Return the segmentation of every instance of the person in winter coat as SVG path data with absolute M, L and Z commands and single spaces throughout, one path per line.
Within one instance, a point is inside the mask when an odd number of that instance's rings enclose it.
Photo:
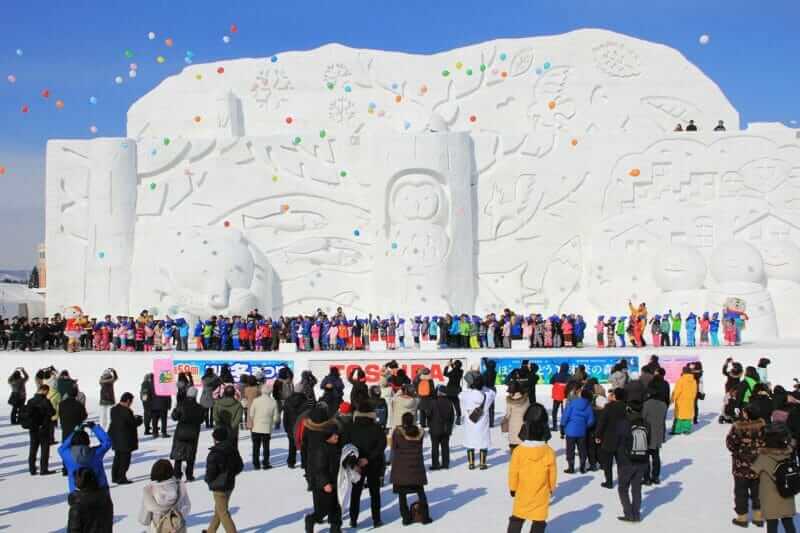
M 39 455 L 40 461 L 40 475 L 49 475 L 53 473 L 49 468 L 49 455 L 52 442 L 53 422 L 52 418 L 56 412 L 50 401 L 47 398 L 51 388 L 47 385 L 41 385 L 34 396 L 26 404 L 22 420 L 23 427 L 28 427 L 30 445 L 28 462 L 30 475 L 37 475 L 36 463 L 37 451 L 41 450 Z
M 463 376 L 462 364 L 460 360 L 450 360 L 444 370 L 444 375 L 448 380 L 446 384 L 447 396 L 453 405 L 456 413 L 456 425 L 460 425 L 462 416 L 460 404 L 459 396 L 462 391 L 461 383 Z
M 112 368 L 108 368 L 102 372 L 99 382 L 100 386 L 100 397 L 99 401 L 100 409 L 100 422 L 104 429 L 109 429 L 109 421 L 110 411 L 116 402 L 115 398 L 114 385 L 118 378 L 116 370 Z
M 765 446 L 761 448 L 756 459 L 751 468 L 754 474 L 759 476 L 758 490 L 763 516 L 766 520 L 768 533 L 778 533 L 778 522 L 782 523 L 785 533 L 795 533 L 794 516 L 797 512 L 794 498 L 784 498 L 778 491 L 774 474 L 779 463 L 790 460 L 792 456 L 791 438 L 783 425 L 774 424 L 765 428 L 764 441 Z
M 84 425 L 79 426 L 63 440 L 58 450 L 59 454 L 62 459 L 68 480 L 70 493 L 76 489 L 75 476 L 78 470 L 82 468 L 87 468 L 93 471 L 98 488 L 108 488 L 108 483 L 105 472 L 103 460 L 105 455 L 112 445 L 111 440 L 104 430 L 93 422 L 89 422 Z M 88 434 L 82 429 L 85 427 L 89 428 L 97 438 L 100 444 L 94 447 L 90 447 L 90 440 Z
M 278 412 L 276 422 L 276 430 L 279 426 L 281 421 L 281 414 L 283 411 L 286 400 L 295 392 L 294 379 L 294 375 L 289 367 L 284 365 L 278 370 L 278 376 L 273 385 L 273 397 L 276 401 L 276 405 Z M 290 431 L 290 428 L 285 428 L 287 432 Z
M 315 404 L 307 414 L 302 414 L 298 420 L 295 432 L 296 433 L 301 454 L 302 464 L 308 484 L 308 490 L 312 491 L 309 474 L 309 460 L 311 453 L 316 447 L 321 446 L 332 427 L 338 431 L 338 426 L 333 418 L 329 416 L 327 407 L 320 402 Z
M 108 433 L 112 442 L 112 448 L 115 453 L 111 470 L 112 482 L 122 485 L 132 483 L 127 477 L 127 471 L 130 465 L 132 452 L 138 449 L 138 426 L 142 424 L 142 418 L 135 416 L 131 408 L 133 395 L 127 392 L 122 394 L 119 403 L 111 409 Z
M 350 443 L 358 449 L 358 466 L 363 474 L 359 482 L 353 485 L 350 500 L 349 514 L 351 528 L 357 528 L 361 496 L 365 483 L 369 489 L 371 516 L 374 528 L 381 526 L 381 499 L 380 488 L 385 466 L 385 453 L 387 442 L 385 433 L 376 420 L 376 414 L 371 402 L 367 400 L 360 404 L 354 414 L 352 426 L 350 430 Z
M 81 402 L 76 399 L 78 392 L 77 385 L 74 385 L 72 391 L 59 403 L 59 421 L 62 433 L 62 442 L 79 426 L 87 419 L 88 415 L 85 406 Z
M 428 406 L 427 416 L 429 424 L 429 432 L 431 443 L 431 459 L 432 463 L 431 470 L 439 470 L 440 468 L 449 469 L 450 457 L 450 440 L 455 422 L 455 412 L 452 404 L 447 397 L 447 391 L 445 386 L 441 385 L 436 388 L 436 397 L 432 400 Z
M 205 411 L 205 425 L 206 429 L 212 428 L 213 422 L 212 411 L 214 402 L 213 393 L 220 384 L 221 382 L 219 377 L 214 372 L 213 367 L 207 367 L 202 378 L 202 391 L 199 403 Z
M 624 515 L 617 518 L 624 522 L 641 522 L 641 489 L 645 474 L 649 467 L 648 456 L 635 455 L 636 436 L 634 432 L 634 428 L 643 428 L 649 436 L 649 431 L 646 424 L 641 415 L 642 404 L 638 402 L 628 402 L 626 415 L 617 426 L 617 448 L 615 452 L 615 457 L 618 467 L 618 492 Z M 642 444 L 647 447 L 648 441 Z
M 283 424 L 288 440 L 288 447 L 287 466 L 292 470 L 296 465 L 297 449 L 295 437 L 296 426 L 302 414 L 314 407 L 315 403 L 313 396 L 309 398 L 301 392 L 295 392 L 288 398 L 284 404 L 283 417 Z
M 402 416 L 408 412 L 416 419 L 416 415 L 419 404 L 419 399 L 414 397 L 414 389 L 413 385 L 408 385 L 403 388 L 401 393 L 395 396 L 391 400 L 391 416 L 390 427 L 394 428 L 402 425 Z
M 530 404 L 527 394 L 521 390 L 517 383 L 513 383 L 507 387 L 508 395 L 506 399 L 506 411 L 504 421 L 507 426 L 507 431 L 510 451 L 512 451 L 524 441 L 519 435 L 521 429 L 524 421 L 524 416 L 527 411 Z
M 338 498 L 338 478 L 340 463 L 341 451 L 338 445 L 339 437 L 336 424 L 327 425 L 320 433 L 319 443 L 308 448 L 307 470 L 308 482 L 313 494 L 314 507 L 312 513 L 305 516 L 305 533 L 313 533 L 315 523 L 321 523 L 327 516 L 331 533 L 341 533 L 342 512 Z
M 252 458 L 254 471 L 262 468 L 266 470 L 272 468 L 270 460 L 270 442 L 272 430 L 280 418 L 278 404 L 272 396 L 272 385 L 267 383 L 261 386 L 261 395 L 250 402 L 248 409 L 248 418 L 247 427 L 251 430 L 252 448 Z M 263 446 L 263 463 L 259 458 L 260 451 Z
M 151 423 L 152 402 L 155 395 L 153 376 L 153 373 L 146 373 L 140 387 L 140 398 L 143 410 L 144 435 L 151 435 Z
M 69 494 L 68 499 L 69 511 L 66 533 L 111 533 L 113 529 L 113 504 L 108 489 L 99 488 L 93 471 L 87 468 L 83 468 L 76 472 L 75 481 L 76 489 Z
M 491 439 L 489 423 L 488 405 L 495 400 L 495 392 L 484 386 L 482 377 L 478 376 L 473 383 L 472 387 L 460 395 L 463 412 L 467 413 L 464 435 L 464 446 L 467 450 L 469 470 L 475 469 L 475 454 L 478 449 L 480 456 L 480 470 L 488 469 L 487 462 L 488 450 L 491 445 Z
M 768 423 L 772 420 L 772 415 L 774 408 L 774 401 L 770 391 L 768 385 L 762 382 L 755 385 L 748 406 L 753 408 L 758 417 Z
M 496 384 L 497 378 L 496 361 L 487 358 L 483 358 L 485 369 L 482 375 L 485 385 L 496 393 Z M 493 402 L 489 407 L 489 413 L 490 427 L 494 427 L 495 413 L 495 403 Z
M 760 378 L 755 367 L 749 366 L 745 368 L 745 373 L 736 391 L 736 408 L 741 409 L 749 403 L 754 392 L 756 384 L 760 383 Z
M 643 481 L 643 485 L 660 484 L 660 472 L 661 466 L 660 449 L 665 441 L 666 429 L 665 425 L 668 405 L 663 398 L 659 382 L 664 380 L 659 372 L 653 378 L 648 386 L 646 394 L 647 398 L 643 405 L 642 416 L 650 431 L 648 445 L 649 465 Z
M 226 533 L 233 533 L 237 531 L 229 511 L 230 498 L 235 487 L 235 478 L 243 469 L 242 458 L 233 443 L 229 428 L 225 426 L 218 426 L 212 433 L 214 444 L 210 449 L 206 461 L 206 469 L 204 479 L 213 495 L 214 505 L 214 512 L 206 532 L 215 533 L 221 523 Z
M 754 525 L 763 526 L 759 488 L 759 475 L 751 469 L 758 456 L 760 449 L 765 446 L 765 424 L 754 409 L 748 406 L 742 412 L 742 418 L 733 424 L 726 438 L 726 446 L 731 453 L 732 461 L 732 472 L 734 480 L 734 496 L 736 517 L 732 520 L 735 526 L 748 527 L 748 511 L 752 508 Z
M 611 373 L 609 377 L 609 383 L 613 389 L 624 388 L 627 383 L 629 378 L 627 365 L 627 361 L 623 360 L 612 367 Z
M 344 395 L 344 384 L 340 376 L 339 368 L 331 365 L 329 374 L 325 376 L 320 384 L 320 388 L 323 390 L 326 397 L 326 403 L 328 403 L 330 415 L 335 414 L 339 408 L 339 404 L 343 401 Z
M 550 438 L 547 412 L 541 404 L 531 404 L 525 413 L 524 422 L 518 434 L 521 443 L 513 450 L 509 467 L 508 484 L 511 495 L 514 499 L 512 515 L 509 519 L 508 533 L 521 533 L 525 520 L 532 521 L 531 533 L 544 533 L 549 512 L 549 502 L 557 483 L 556 460 L 555 451 L 546 443 Z
M 172 464 L 167 459 L 160 459 L 152 465 L 150 477 L 151 482 L 143 488 L 142 500 L 138 518 L 140 524 L 148 527 L 149 533 L 160 533 L 159 525 L 164 521 L 170 520 L 172 510 L 180 515 L 180 519 L 186 520 L 191 512 L 191 503 L 185 485 L 176 478 Z
M 241 402 L 236 399 L 236 390 L 234 386 L 229 384 L 225 386 L 223 396 L 214 402 L 213 413 L 214 427 L 225 427 L 228 431 L 227 433 L 234 447 L 238 448 L 238 442 L 239 430 L 243 415 L 243 408 Z
M 562 363 L 559 368 L 559 371 L 551 377 L 550 383 L 552 386 L 551 391 L 551 395 L 553 403 L 552 408 L 552 432 L 558 428 L 558 417 L 559 411 L 566 397 L 566 390 L 567 384 L 570 380 L 569 366 L 568 363 Z
M 427 483 L 423 453 L 423 442 L 424 432 L 416 426 L 414 416 L 410 413 L 405 413 L 402 418 L 402 424 L 394 429 L 392 437 L 392 462 L 391 479 L 394 493 L 398 494 L 401 517 L 404 525 L 410 525 L 412 517 L 407 500 L 408 494 L 416 493 L 423 517 L 423 524 L 428 524 L 432 522 L 428 509 L 427 500 L 424 487 Z
M 431 373 L 428 368 L 423 368 L 414 380 L 415 391 L 418 401 L 420 424 L 424 430 L 428 425 L 427 415 L 431 403 L 436 397 L 436 387 L 433 381 Z
M 608 489 L 613 489 L 613 465 L 615 455 L 618 445 L 617 425 L 628 416 L 625 401 L 625 391 L 621 387 L 609 394 L 608 402 L 600 412 L 597 421 L 595 432 L 596 442 L 600 445 L 599 456 L 604 473 L 604 481 L 601 486 Z
M 638 402 L 639 404 L 643 404 L 646 398 L 646 386 L 638 374 L 634 372 L 630 374 L 630 380 L 625 384 L 624 388 L 626 392 L 626 398 L 628 402 Z
M 348 381 L 351 385 L 350 400 L 351 405 L 356 406 L 360 406 L 364 401 L 369 399 L 369 391 L 366 382 L 366 374 L 363 369 L 357 367 L 352 371 L 348 377 Z
M 161 437 L 165 438 L 170 436 L 167 433 L 167 420 L 172 404 L 172 399 L 170 395 L 158 395 L 155 390 L 155 385 L 153 391 L 153 395 L 151 403 L 151 411 L 150 416 L 152 425 L 151 430 L 154 439 L 159 437 L 159 426 L 160 424 Z
M 198 392 L 195 387 L 189 387 L 186 392 L 186 397 L 183 401 L 172 413 L 172 418 L 177 424 L 173 436 L 173 442 L 170 457 L 174 462 L 174 471 L 176 479 L 180 480 L 183 474 L 182 463 L 186 461 L 186 480 L 191 482 L 195 479 L 193 473 L 201 427 L 205 419 L 205 409 L 197 403 L 196 399 Z
M 672 397 L 672 401 L 675 405 L 673 434 L 690 433 L 692 429 L 692 424 L 695 412 L 695 400 L 697 393 L 697 383 L 688 366 L 683 368 L 683 373 L 677 382 L 673 391 Z
M 29 378 L 27 373 L 23 367 L 17 367 L 7 380 L 11 391 L 8 402 L 11 407 L 10 422 L 13 426 L 19 423 L 19 415 L 20 411 L 25 404 L 27 399 L 26 388 L 26 384 Z
M 570 474 L 575 473 L 575 449 L 578 449 L 580 461 L 580 474 L 586 473 L 587 450 L 586 437 L 589 428 L 595 425 L 595 418 L 592 403 L 593 396 L 591 391 L 583 389 L 580 397 L 570 401 L 565 410 L 561 424 L 561 433 L 566 436 L 566 454 L 568 467 L 564 472 Z

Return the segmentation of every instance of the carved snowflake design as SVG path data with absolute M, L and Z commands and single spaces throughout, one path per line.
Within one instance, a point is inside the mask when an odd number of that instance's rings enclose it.
M 324 81 L 334 83 L 341 79 L 347 78 L 351 76 L 351 72 L 349 70 L 344 64 L 340 63 L 335 63 L 327 66 L 324 76 Z
M 280 108 L 281 104 L 288 99 L 283 96 L 279 96 L 279 93 L 285 92 L 293 89 L 293 85 L 283 69 L 268 66 L 259 71 L 252 86 L 250 91 L 261 109 L 276 110 Z
M 340 123 L 346 122 L 355 116 L 355 105 L 348 97 L 339 97 L 331 102 L 329 105 L 329 118 L 335 122 Z
M 640 60 L 638 54 L 633 50 L 620 43 L 614 42 L 608 42 L 594 48 L 594 57 L 596 66 L 601 70 L 610 76 L 626 78 L 640 75 Z

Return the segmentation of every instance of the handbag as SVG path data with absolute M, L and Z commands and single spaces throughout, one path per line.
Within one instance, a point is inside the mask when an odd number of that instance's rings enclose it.
M 509 431 L 509 418 L 506 416 L 504 416 L 501 421 L 500 424 L 500 428 L 502 433 L 508 433 Z
M 482 392 L 483 398 L 481 405 L 472 410 L 469 415 L 469 419 L 474 423 L 478 423 L 479 420 L 483 417 L 486 398 L 486 394 Z

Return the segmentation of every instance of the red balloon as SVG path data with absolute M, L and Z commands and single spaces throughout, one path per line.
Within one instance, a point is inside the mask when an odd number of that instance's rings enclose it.
M 219 67 L 217 70 L 218 75 L 219 74 L 223 74 L 225 70 L 224 69 L 223 67 Z
M 23 105 L 21 109 L 21 112 L 24 113 L 28 113 L 29 111 L 29 106 L 27 105 Z
M 46 89 L 41 92 L 42 97 L 47 98 L 50 96 L 50 92 L 48 89 Z
M 232 33 L 236 33 L 238 32 L 238 28 L 236 24 L 232 24 L 230 27 L 230 32 Z

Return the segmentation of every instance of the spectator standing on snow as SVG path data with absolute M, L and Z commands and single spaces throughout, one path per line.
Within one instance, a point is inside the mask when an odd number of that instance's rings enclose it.
M 648 455 L 649 431 L 646 424 L 641 415 L 642 405 L 638 402 L 628 402 L 628 415 L 617 425 L 617 434 L 618 438 L 615 456 L 618 467 L 618 492 L 624 515 L 617 518 L 624 522 L 641 522 L 641 489 L 645 474 L 649 467 L 648 462 Z
M 781 495 L 776 484 L 776 472 L 780 463 L 790 461 L 793 453 L 790 436 L 783 425 L 771 424 L 765 429 L 764 438 L 765 446 L 760 449 L 757 458 L 752 466 L 752 471 L 759 476 L 759 495 L 763 513 L 763 518 L 766 519 L 768 533 L 777 533 L 779 521 L 786 533 L 795 533 L 794 517 L 796 510 L 794 497 L 785 497 Z
M 753 510 L 753 523 L 759 527 L 763 527 L 759 486 L 759 473 L 752 470 L 753 465 L 759 455 L 759 450 L 765 446 L 764 436 L 765 424 L 759 417 L 756 410 L 749 405 L 743 409 L 741 419 L 735 422 L 731 428 L 726 438 L 726 445 L 731 454 L 734 483 L 734 509 L 737 516 L 733 520 L 733 524 L 742 527 L 747 527 L 749 510 Z
M 219 426 L 214 429 L 212 436 L 214 444 L 210 449 L 206 461 L 206 470 L 204 478 L 213 497 L 214 503 L 214 512 L 207 529 L 207 533 L 215 533 L 221 524 L 226 533 L 233 533 L 237 531 L 229 510 L 230 499 L 235 486 L 235 479 L 243 469 L 242 459 L 232 440 L 229 427 Z
M 252 462 L 254 470 L 262 468 L 266 470 L 272 468 L 270 460 L 270 441 L 272 431 L 280 417 L 278 404 L 272 395 L 273 391 L 271 384 L 265 383 L 261 388 L 261 394 L 250 401 L 248 409 L 248 418 L 247 427 L 251 430 L 252 450 Z M 263 448 L 263 463 L 260 459 L 260 453 Z M 291 428 L 286 430 L 291 433 Z
M 412 523 L 413 514 L 408 505 L 407 498 L 408 494 L 416 493 L 418 498 L 417 503 L 423 524 L 428 524 L 432 522 L 430 516 L 424 487 L 427 483 L 423 453 L 423 442 L 424 432 L 415 423 L 414 415 L 407 412 L 402 416 L 402 424 L 395 428 L 392 437 L 392 465 L 391 478 L 393 486 L 393 491 L 399 496 L 399 504 L 403 525 L 408 525 Z
M 63 440 L 58 450 L 63 462 L 68 481 L 70 493 L 75 490 L 75 475 L 80 468 L 87 468 L 93 471 L 98 488 L 108 488 L 108 483 L 105 472 L 103 460 L 105 455 L 112 445 L 110 438 L 102 428 L 93 421 L 78 427 Z M 83 429 L 84 427 L 90 429 L 96 437 L 100 444 L 94 447 L 90 447 L 90 440 L 88 435 Z
M 467 450 L 469 469 L 475 470 L 475 453 L 479 451 L 479 468 L 485 471 L 488 467 L 487 462 L 488 450 L 491 445 L 491 436 L 490 432 L 488 407 L 495 398 L 495 392 L 484 386 L 483 379 L 479 374 L 475 379 L 470 388 L 461 394 L 462 409 L 466 416 L 464 435 L 464 446 Z
M 618 423 L 626 418 L 625 391 L 621 387 L 609 394 L 608 402 L 599 414 L 595 432 L 596 441 L 600 446 L 599 457 L 604 473 L 604 482 L 601 486 L 608 489 L 613 489 L 613 466 L 615 454 L 617 450 L 619 438 L 617 432 Z
M 568 468 L 564 472 L 568 474 L 575 474 L 575 449 L 578 448 L 580 464 L 579 470 L 581 474 L 586 473 L 587 450 L 586 437 L 590 427 L 595 426 L 595 419 L 592 404 L 593 395 L 591 390 L 582 389 L 581 396 L 569 402 L 564 412 L 561 429 L 562 435 L 566 435 L 566 455 Z
M 370 496 L 370 505 L 373 528 L 381 527 L 381 499 L 380 488 L 385 466 L 385 452 L 387 445 L 386 434 L 376 420 L 376 415 L 371 401 L 363 400 L 354 413 L 352 425 L 350 429 L 350 441 L 358 450 L 358 466 L 363 474 L 360 480 L 353 486 L 350 501 L 349 515 L 351 528 L 357 527 L 361 496 L 365 483 L 368 488 Z
M 517 383 L 511 383 L 507 389 L 508 395 L 506 399 L 506 413 L 501 424 L 502 431 L 508 434 L 509 447 L 512 452 L 523 440 L 519 435 L 524 422 L 524 416 L 530 405 L 528 397 L 525 391 L 521 390 Z
M 191 511 L 191 504 L 185 485 L 176 478 L 172 464 L 167 459 L 160 459 L 152 465 L 150 477 L 151 482 L 143 488 L 142 500 L 138 518 L 139 523 L 148 527 L 148 533 L 161 533 L 166 526 L 178 526 L 182 523 L 186 532 L 185 521 Z
M 134 415 L 131 406 L 134 398 L 130 392 L 122 393 L 119 403 L 110 410 L 110 422 L 108 433 L 112 442 L 112 447 L 115 452 L 111 472 L 113 482 L 121 485 L 133 483 L 126 478 L 131 460 L 132 452 L 138 449 L 138 426 L 142 424 L 142 417 Z
M 100 388 L 100 396 L 99 403 L 101 412 L 100 417 L 100 422 L 104 429 L 109 429 L 109 421 L 110 412 L 116 401 L 115 396 L 114 385 L 118 378 L 116 370 L 112 368 L 108 368 L 103 371 L 99 380 Z
M 428 415 L 430 439 L 431 441 L 431 470 L 439 470 L 440 468 L 449 469 L 450 461 L 450 440 L 455 422 L 455 412 L 452 404 L 447 397 L 446 387 L 441 385 L 436 388 L 436 397 L 430 402 Z
M 180 480 L 183 474 L 182 463 L 186 461 L 186 481 L 194 481 L 194 469 L 201 427 L 205 419 L 205 409 L 197 403 L 196 399 L 198 392 L 194 386 L 187 388 L 185 399 L 173 411 L 171 417 L 177 424 L 173 436 L 173 442 L 170 457 L 174 462 L 174 471 L 176 479 Z
M 81 468 L 75 475 L 75 490 L 69 493 L 68 499 L 69 511 L 66 532 L 71 533 L 111 533 L 113 529 L 113 503 L 108 490 L 99 487 L 93 471 L 87 468 Z
M 660 449 L 665 441 L 666 429 L 666 418 L 668 406 L 664 399 L 659 381 L 663 381 L 661 374 L 657 373 L 653 377 L 648 386 L 646 395 L 647 399 L 644 403 L 642 411 L 642 417 L 650 430 L 648 452 L 648 468 L 643 481 L 643 485 L 660 484 L 660 474 L 661 466 Z
M 37 453 L 39 451 L 40 467 L 39 475 L 49 475 L 53 473 L 49 468 L 49 454 L 52 443 L 53 423 L 52 417 L 57 413 L 48 398 L 51 388 L 47 385 L 41 385 L 34 396 L 27 403 L 21 416 L 21 424 L 23 428 L 28 429 L 30 445 L 28 462 L 30 475 L 37 475 L 36 463 Z
M 305 516 L 305 531 L 309 533 L 313 532 L 315 523 L 321 523 L 327 516 L 331 533 L 341 533 L 342 512 L 338 498 L 338 478 L 341 453 L 337 426 L 334 422 L 321 428 L 320 439 L 316 445 L 308 447 L 308 453 L 306 464 L 309 485 L 313 494 L 313 513 Z
M 240 425 L 243 415 L 243 408 L 241 402 L 236 399 L 236 390 L 233 384 L 229 384 L 224 387 L 223 393 L 221 398 L 215 400 L 213 410 L 214 428 L 223 427 L 227 429 L 226 433 L 234 446 L 238 448 L 238 441 Z

